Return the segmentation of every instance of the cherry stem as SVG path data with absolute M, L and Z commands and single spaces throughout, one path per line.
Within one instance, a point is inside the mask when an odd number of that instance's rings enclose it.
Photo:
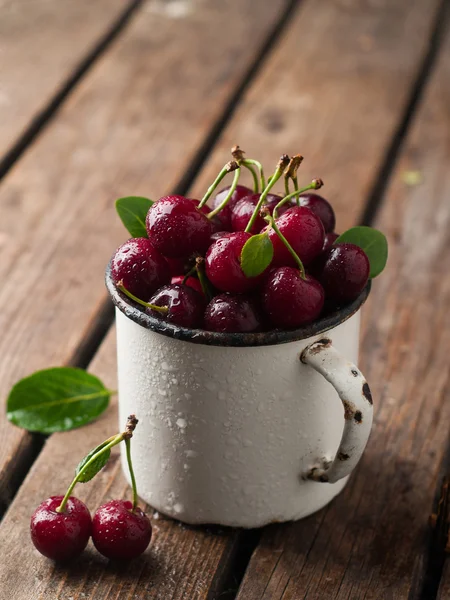
M 142 300 L 135 296 L 125 288 L 121 280 L 117 285 L 118 289 L 131 299 L 141 305 L 149 308 L 163 314 L 167 314 L 170 309 L 166 306 L 160 306 L 148 303 Z
M 134 472 L 132 464 L 131 453 L 131 445 L 130 438 L 126 438 L 125 441 L 127 462 L 129 470 L 132 487 L 133 503 L 132 512 L 136 509 L 138 503 L 138 499 L 136 481 Z
M 265 189 L 266 185 L 263 167 L 261 163 L 260 162 L 253 159 L 244 159 L 240 161 L 240 165 L 244 166 L 249 169 L 253 166 L 257 167 L 257 168 L 259 172 L 260 186 L 261 190 Z
M 56 508 L 56 512 L 60 513 L 64 512 L 66 505 L 75 486 L 85 472 L 96 459 L 101 455 L 106 452 L 114 446 L 118 444 L 123 441 L 124 437 L 123 433 L 111 437 L 106 440 L 103 447 L 89 459 L 80 471 L 73 480 L 68 489 L 60 505 Z
M 185 285 L 189 277 L 193 276 L 196 272 L 196 265 L 194 265 L 186 274 L 183 279 L 182 284 Z
M 234 175 L 233 182 L 225 198 L 220 205 L 206 215 L 208 219 L 210 219 L 217 215 L 227 204 L 231 198 L 235 191 L 239 180 L 241 170 L 239 166 L 235 171 Z M 199 204 L 199 209 L 201 206 Z
M 281 232 L 278 227 L 273 217 L 269 215 L 265 219 L 274 230 L 294 259 L 299 269 L 301 278 L 304 279 L 306 278 L 305 268 L 301 260 L 286 238 Z
M 260 187 L 259 188 L 260 181 L 256 172 L 253 166 L 249 164 L 248 164 L 240 163 L 251 172 L 253 179 L 253 185 L 254 191 L 255 193 L 259 193 Z
M 285 195 L 289 195 L 290 191 L 289 186 L 289 178 L 287 177 L 285 177 Z
M 298 180 L 297 176 L 296 176 L 292 178 L 292 180 L 294 185 L 294 189 L 297 193 L 298 195 L 295 197 L 297 205 L 299 206 L 300 204 L 299 188 L 298 184 Z
M 206 204 L 219 184 L 226 175 L 232 171 L 239 170 L 239 164 L 235 161 L 231 161 L 223 167 L 213 183 L 208 189 L 205 195 L 204 195 L 197 208 L 200 209 Z
M 276 205 L 274 209 L 273 214 L 274 219 L 277 219 L 279 209 L 290 200 L 300 194 L 309 190 L 314 189 L 320 189 L 323 185 L 322 180 L 318 179 L 314 179 L 309 185 L 301 189 L 298 189 L 291 193 L 287 195 Z
M 274 173 L 271 177 L 267 185 L 264 189 L 262 193 L 250 219 L 245 230 L 246 233 L 250 233 L 255 221 L 257 218 L 269 192 L 281 176 L 286 166 L 289 159 L 286 155 L 283 155 L 280 160 Z
M 196 262 L 196 266 L 195 266 L 202 290 L 204 294 L 208 301 L 208 302 L 212 299 L 212 295 L 210 289 L 209 281 L 206 276 L 204 269 L 204 259 L 201 257 L 197 257 Z
M 80 470 L 70 485 L 60 505 L 56 508 L 56 512 L 60 513 L 64 512 L 66 505 L 75 486 L 93 462 L 97 460 L 99 456 L 100 456 L 123 441 L 129 442 L 129 440 L 133 435 L 134 430 L 138 422 L 135 415 L 130 415 L 127 420 L 125 431 L 116 435 L 112 436 L 99 445 L 102 447 L 94 454 L 91 457 Z M 134 475 L 132 474 L 133 490 L 133 497 L 137 488 L 134 480 Z M 130 466 L 130 471 L 132 472 L 132 468 Z

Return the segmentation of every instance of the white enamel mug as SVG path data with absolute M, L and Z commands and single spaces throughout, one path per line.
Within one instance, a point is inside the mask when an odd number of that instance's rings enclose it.
M 131 446 L 139 496 L 157 510 L 189 524 L 210 523 L 248 528 L 302 518 L 320 509 L 341 491 L 364 451 L 371 429 L 373 407 L 369 386 L 356 365 L 358 357 L 360 309 L 369 292 L 369 286 L 353 304 L 332 315 L 296 331 L 253 334 L 223 334 L 179 328 L 145 314 L 115 288 L 108 268 L 106 279 L 107 287 L 116 306 L 120 424 L 124 423 L 128 415 L 134 413 L 140 419 Z M 124 453 L 122 457 L 125 476 L 129 479 Z

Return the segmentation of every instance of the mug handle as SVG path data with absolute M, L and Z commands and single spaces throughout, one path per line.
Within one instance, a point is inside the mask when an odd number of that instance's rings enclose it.
M 334 483 L 350 474 L 358 463 L 366 446 L 371 430 L 373 415 L 373 406 L 370 388 L 363 375 L 356 366 L 343 357 L 332 345 L 332 339 L 324 338 L 316 341 L 304 349 L 300 357 L 301 361 L 315 369 L 335 388 L 343 404 L 345 424 L 341 441 L 333 462 L 326 461 L 320 466 L 313 467 L 303 476 L 314 481 Z

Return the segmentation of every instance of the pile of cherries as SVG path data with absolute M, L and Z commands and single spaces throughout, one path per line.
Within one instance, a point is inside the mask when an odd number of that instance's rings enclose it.
M 148 314 L 185 328 L 198 328 L 216 332 L 257 332 L 275 329 L 292 329 L 314 321 L 326 312 L 333 311 L 357 298 L 367 284 L 370 269 L 369 260 L 362 249 L 351 243 L 336 243 L 335 214 L 329 201 L 314 192 L 324 184 L 318 178 L 301 191 L 297 185 L 297 168 L 303 157 L 281 157 L 276 170 L 266 184 L 261 166 L 259 187 L 255 169 L 257 161 L 245 160 L 238 146 L 232 150 L 234 160 L 227 164 L 201 202 L 178 195 L 163 196 L 151 206 L 146 217 L 146 237 L 132 238 L 119 247 L 112 259 L 111 270 L 113 281 L 122 292 L 143 306 Z M 251 237 L 262 233 L 266 234 L 273 247 L 273 255 L 268 265 L 258 275 L 250 276 L 243 271 L 242 250 Z M 248 167 L 254 174 L 256 191 L 237 183 L 242 166 Z M 233 184 L 213 196 L 214 190 L 224 173 L 235 172 Z M 277 180 L 284 176 L 287 191 L 284 197 L 270 193 Z M 212 209 L 205 204 L 212 197 Z M 294 192 L 288 189 L 293 182 L 295 186 Z

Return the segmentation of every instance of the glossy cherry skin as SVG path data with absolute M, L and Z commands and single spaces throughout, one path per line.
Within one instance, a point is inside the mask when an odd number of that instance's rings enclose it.
M 92 526 L 92 539 L 97 550 L 105 557 L 116 560 L 129 560 L 135 558 L 143 553 L 149 545 L 152 534 L 152 527 L 149 519 L 139 507 L 132 511 L 132 503 L 124 500 L 113 500 L 99 507 L 94 515 Z
M 313 321 L 319 317 L 324 305 L 325 296 L 324 291 L 320 283 L 309 275 L 303 280 L 298 269 L 290 267 L 281 267 L 269 273 L 263 288 L 263 307 L 272 324 L 277 328 L 286 329 L 296 328 Z
M 324 231 L 323 226 L 320 220 L 312 211 L 305 207 L 298 207 L 296 206 L 289 209 L 277 219 L 276 223 L 280 231 L 288 241 L 303 263 L 306 267 L 322 250 L 324 241 Z M 275 231 L 272 228 L 268 234 L 273 244 L 274 254 L 272 266 L 296 266 L 295 261 L 290 253 Z
M 92 529 L 92 522 L 90 512 L 83 502 L 74 497 L 70 497 L 63 513 L 59 513 L 55 510 L 60 506 L 64 496 L 52 496 L 46 500 L 36 509 L 31 518 L 30 527 L 32 541 L 37 550 L 46 557 L 56 561 L 65 561 L 75 558 L 84 550 L 89 540 Z
M 219 220 L 217 216 L 210 218 L 209 220 L 211 224 L 213 233 L 214 232 L 219 231 L 222 229 L 222 224 L 220 220 Z M 211 208 L 207 205 L 205 205 L 199 209 L 203 214 L 207 215 L 211 212 Z M 200 203 L 200 200 L 194 199 L 190 199 L 194 204 L 197 208 Z
M 169 258 L 186 258 L 195 253 L 203 254 L 209 246 L 209 242 L 212 231 L 212 225 L 204 213 L 196 207 L 193 201 L 182 196 L 166 196 L 161 198 L 151 206 L 147 214 L 146 225 L 148 236 L 153 245 L 158 249 L 160 253 Z
M 200 282 L 196 277 L 191 276 L 189 277 L 188 277 L 185 284 L 201 294 L 204 295 Z M 172 277 L 171 284 L 176 284 L 180 285 L 184 283 L 183 282 L 185 277 L 184 275 L 178 275 L 180 276 L 176 276 Z
M 231 219 L 231 226 L 233 231 L 244 231 L 251 217 L 260 198 L 261 194 L 258 193 L 247 196 L 236 203 L 232 210 Z M 282 199 L 279 195 L 267 194 L 266 201 L 263 206 L 267 208 L 270 214 L 272 214 L 275 207 Z M 251 234 L 258 234 L 267 224 L 262 216 L 258 215 L 251 229 Z M 283 214 L 291 205 L 286 204 L 286 205 L 280 208 L 279 215 Z
M 231 231 L 231 212 L 236 203 L 243 198 L 253 193 L 251 189 L 242 185 L 237 185 L 236 188 L 226 206 L 219 212 L 217 216 L 222 225 L 221 230 Z M 212 202 L 212 205 L 215 210 L 224 200 L 229 191 L 231 186 L 228 186 L 220 191 L 214 198 Z
M 117 284 L 121 281 L 126 289 L 139 298 L 147 298 L 161 286 L 167 284 L 170 280 L 170 268 L 166 260 L 158 251 L 147 238 L 133 238 L 121 245 L 114 254 L 111 265 L 111 273 L 113 281 Z
M 227 333 L 242 333 L 253 332 L 262 330 L 262 319 L 255 303 L 252 299 L 244 295 L 240 295 L 224 293 L 214 297 L 206 307 L 204 322 L 205 329 L 211 331 Z
M 325 234 L 324 244 L 322 251 L 308 266 L 308 273 L 314 277 L 319 278 L 324 266 L 328 256 L 328 251 L 333 245 L 335 241 L 338 237 L 338 234 L 332 232 Z
M 146 307 L 146 312 L 152 316 L 169 322 L 182 327 L 191 328 L 198 328 L 202 326 L 203 322 L 203 316 L 206 304 L 205 297 L 187 285 L 172 284 L 160 288 L 150 299 L 148 303 L 159 306 L 166 306 L 170 309 L 167 314 L 156 311 Z
M 336 222 L 335 213 L 330 203 L 323 197 L 317 194 L 308 192 L 300 195 L 300 202 L 301 206 L 305 206 L 314 212 L 321 220 L 326 233 L 331 232 L 334 230 Z
M 242 249 L 247 240 L 251 237 L 251 234 L 243 232 L 234 232 L 222 237 L 211 245 L 206 255 L 205 260 L 206 274 L 208 278 L 215 287 L 221 291 L 235 293 L 243 293 L 253 289 L 260 284 L 264 276 L 264 273 L 257 277 L 248 278 L 241 269 L 240 257 Z
M 326 258 L 322 271 L 319 277 L 321 283 L 324 288 L 327 298 L 330 302 L 336 305 L 341 305 L 349 302 L 357 298 L 366 285 L 369 277 L 370 267 L 369 261 L 364 251 L 356 245 L 348 243 L 334 245 L 328 252 Z
M 323 247 L 322 252 L 325 252 L 330 249 L 336 240 L 339 236 L 340 235 L 334 232 L 329 232 L 325 234 L 324 243 Z

